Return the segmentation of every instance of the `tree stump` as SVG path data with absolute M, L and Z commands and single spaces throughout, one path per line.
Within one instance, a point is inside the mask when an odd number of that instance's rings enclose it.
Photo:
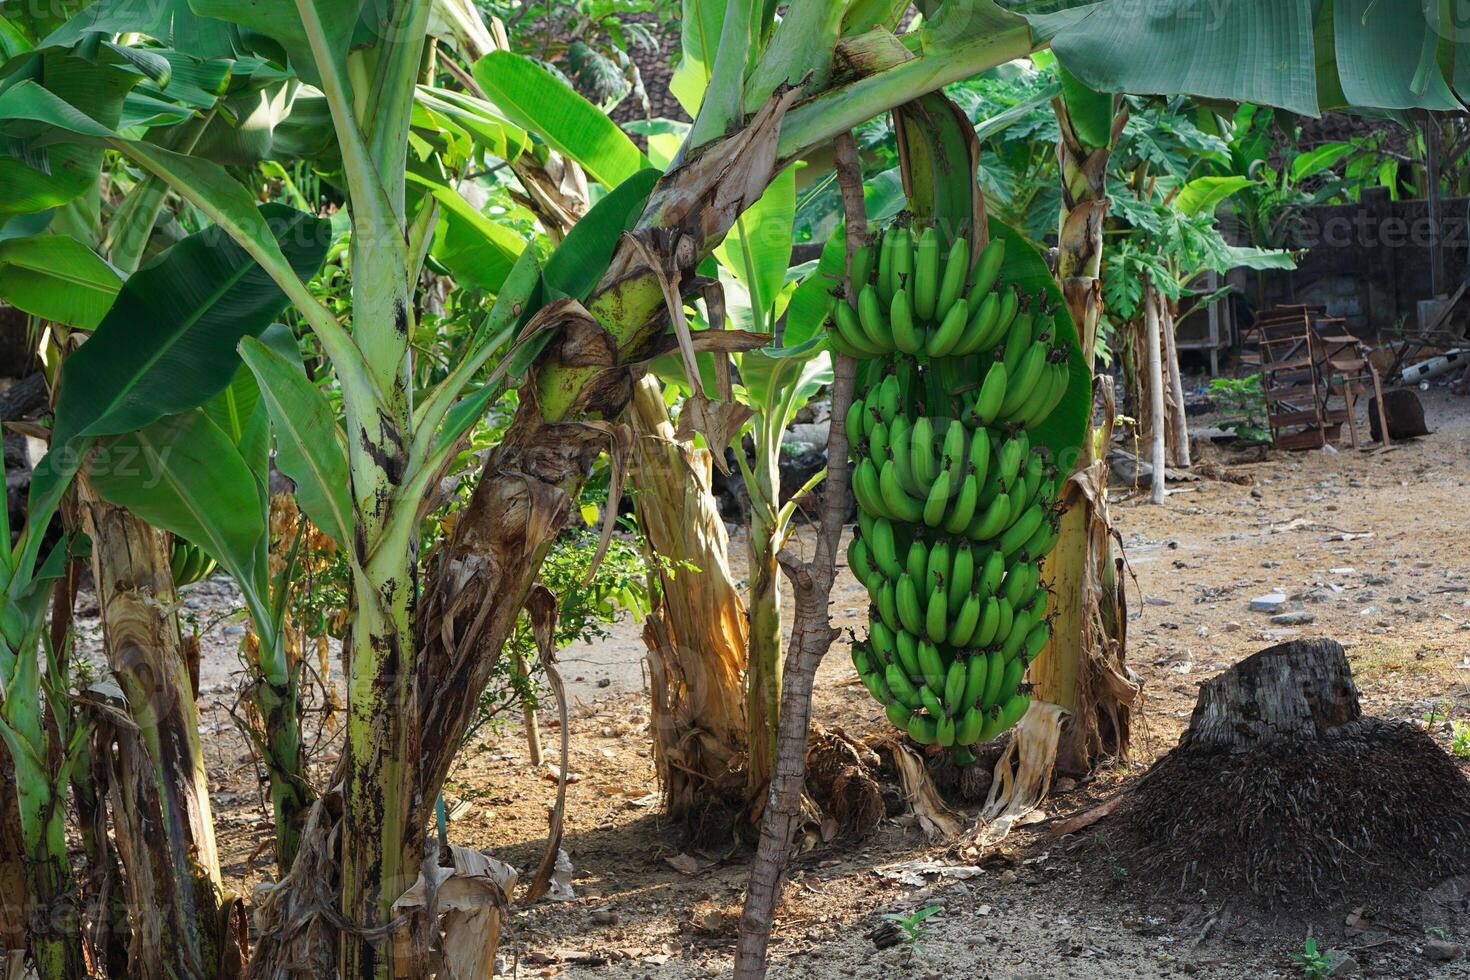
M 1358 695 L 1343 647 L 1329 638 L 1287 642 L 1256 653 L 1202 685 L 1190 725 L 1180 744 L 1180 749 L 1247 751 L 1284 738 L 1320 738 L 1328 730 L 1356 720 L 1361 716 Z
M 1237 895 L 1272 905 L 1320 908 L 1323 900 L 1385 901 L 1392 895 L 1419 892 L 1448 876 L 1470 873 L 1470 783 L 1456 762 L 1418 725 L 1363 716 L 1346 654 L 1337 642 L 1320 639 L 1285 643 L 1260 651 L 1202 685 L 1189 728 L 1178 744 L 1129 789 L 1109 818 L 1098 824 L 1101 855 L 1121 863 L 1133 885 L 1215 898 Z

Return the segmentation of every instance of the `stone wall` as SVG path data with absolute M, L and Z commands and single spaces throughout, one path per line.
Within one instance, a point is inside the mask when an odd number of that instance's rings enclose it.
M 1394 334 L 1401 320 L 1412 333 L 1417 327 L 1417 303 L 1431 297 L 1430 244 L 1434 237 L 1425 200 L 1391 201 L 1386 190 L 1366 191 L 1358 204 L 1308 208 L 1291 227 L 1290 247 L 1305 249 L 1296 270 L 1260 272 L 1235 269 L 1229 280 L 1240 289 L 1253 309 L 1295 302 L 1325 307 L 1331 315 L 1344 317 L 1350 330 L 1366 338 Z M 1451 197 L 1442 203 L 1443 276 L 1444 290 L 1451 293 L 1467 275 L 1467 199 Z

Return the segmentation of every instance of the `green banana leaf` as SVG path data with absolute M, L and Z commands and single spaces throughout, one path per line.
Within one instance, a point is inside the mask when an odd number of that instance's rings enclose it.
M 1048 447 L 1065 472 L 1070 470 L 1083 444 L 1092 410 L 1092 394 L 1088 367 L 1082 355 L 1075 325 L 1043 255 L 1022 233 L 992 217 L 988 223 L 991 240 L 1005 240 L 1005 255 L 999 281 L 1015 284 L 1027 294 L 1045 293 L 1049 305 L 1056 309 L 1057 340 L 1069 350 L 1069 380 L 1066 393 L 1048 418 L 1030 432 L 1031 445 Z
M 240 344 L 240 354 L 257 381 L 261 398 L 274 424 L 277 467 L 296 484 L 296 502 L 313 524 L 345 548 L 350 546 L 353 515 L 349 492 L 350 480 L 345 443 L 333 411 L 320 389 L 307 378 L 298 355 L 289 356 L 252 337 L 245 337 Z
M 199 409 L 158 420 L 141 430 L 100 440 L 96 454 L 87 463 L 86 480 L 104 499 L 127 508 L 145 521 L 201 546 L 247 589 L 257 578 L 257 548 L 266 531 L 264 506 L 254 476 L 227 435 Z
M 753 329 L 768 327 L 775 316 L 776 299 L 783 285 L 791 256 L 792 232 L 796 206 L 795 169 L 789 166 L 772 180 L 760 198 L 738 218 L 722 243 L 713 251 L 717 260 L 729 269 L 749 294 L 751 310 L 763 325 Z
M 553 148 L 580 164 L 591 178 L 611 189 L 647 165 L 641 152 L 610 118 L 563 82 L 527 58 L 499 50 L 482 57 L 471 70 L 495 107 L 512 123 L 540 136 Z
M 157 263 L 134 274 L 92 336 L 64 365 L 53 440 L 62 444 L 74 437 L 116 434 L 140 428 L 160 418 L 196 407 L 227 386 L 240 366 L 236 346 L 242 337 L 262 332 L 286 304 L 286 297 L 271 278 L 234 240 L 214 226 L 174 244 Z M 261 206 L 260 219 L 275 229 L 276 239 L 298 278 L 308 280 L 322 264 L 330 241 L 330 222 L 280 205 Z
M 220 428 L 237 448 L 262 488 L 268 485 L 270 441 L 270 417 L 262 403 L 260 388 L 254 375 L 246 364 L 241 363 L 229 385 L 201 406 L 206 415 Z M 283 324 L 270 324 L 255 340 L 271 350 L 299 362 L 300 354 L 296 339 L 291 330 Z
M 1215 0 L 1064 0 L 1046 5 L 1049 13 L 1027 14 L 1035 40 L 1049 40 L 1060 62 L 1084 84 L 1098 91 L 1193 96 L 1270 105 L 1310 116 L 1334 108 L 1459 110 L 1470 75 L 1470 50 L 1466 32 L 1442 17 L 1448 5 L 1420 0 L 1285 0 L 1223 4 Z
M 122 279 L 113 267 L 80 242 L 69 236 L 48 234 L 0 241 L 0 299 L 34 316 L 88 330 L 96 327 L 113 303 L 122 285 Z

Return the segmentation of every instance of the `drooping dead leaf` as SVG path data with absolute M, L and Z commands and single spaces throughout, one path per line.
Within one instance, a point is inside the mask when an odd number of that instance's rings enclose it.
M 547 587 L 538 584 L 532 588 L 525 605 L 530 618 L 541 667 L 556 699 L 560 724 L 560 762 L 556 801 L 550 813 L 547 848 L 523 900 L 524 904 L 531 904 L 547 894 L 563 855 L 560 848 L 564 819 L 569 751 L 569 731 L 567 703 L 564 684 L 555 666 L 555 647 L 554 634 L 557 611 L 557 600 Z
M 517 874 L 513 868 L 478 851 L 456 845 L 449 845 L 452 867 L 433 867 L 431 883 L 422 873 L 413 885 L 392 904 L 392 916 L 413 915 L 428 911 L 438 915 L 438 980 L 479 980 L 492 976 L 501 925 L 501 916 L 516 885 Z M 394 933 L 395 946 L 413 942 L 408 929 Z M 413 950 L 405 948 L 400 950 L 405 962 L 411 961 Z
M 1067 713 L 1059 706 L 1034 699 L 1014 731 L 1010 741 L 996 766 L 990 792 L 981 814 L 977 835 L 982 848 L 997 843 L 1039 806 L 1049 789 L 1055 763 L 1062 717 Z
M 888 751 L 898 772 L 906 800 L 919 820 L 920 827 L 931 840 L 949 840 L 959 835 L 963 827 L 960 817 L 944 803 L 919 756 L 905 744 L 895 739 L 887 739 L 883 744 Z

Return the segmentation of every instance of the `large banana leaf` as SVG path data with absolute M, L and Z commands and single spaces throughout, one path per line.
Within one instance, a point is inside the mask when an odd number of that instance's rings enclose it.
M 767 321 L 758 330 L 769 326 L 775 315 L 776 298 L 782 287 L 790 260 L 796 197 L 794 168 L 788 167 L 770 183 L 760 198 L 740 216 L 714 253 L 717 259 L 731 270 L 749 294 L 754 319 Z
M 1059 60 L 1085 84 L 1096 90 L 1169 95 L 1182 94 L 1277 106 L 1310 116 L 1333 107 L 1459 110 L 1450 86 L 1470 71 L 1466 33 L 1441 17 L 1446 4 L 1421 0 L 1250 0 L 1225 4 L 1215 0 L 1064 0 L 1045 5 L 1051 13 L 1027 15 L 1037 39 L 1049 38 Z M 1020 0 L 1006 0 L 1020 10 L 1028 6 Z
M 231 238 L 213 226 L 172 246 L 157 263 L 133 275 L 92 337 L 64 363 L 53 441 L 60 445 L 73 437 L 115 434 L 138 429 L 162 417 L 198 406 L 229 384 L 240 364 L 235 348 L 242 337 L 264 331 L 287 302 L 274 280 Z M 324 260 L 330 237 L 330 222 L 272 203 L 259 209 L 262 220 L 275 229 L 276 239 L 298 277 L 308 280 Z
M 580 164 L 593 179 L 611 189 L 647 165 L 641 152 L 611 119 L 563 82 L 530 60 L 509 52 L 497 51 L 486 55 L 473 65 L 473 73 L 492 103 L 514 124 L 537 134 L 555 149 Z
M 498 291 L 524 247 L 524 242 L 514 230 L 480 212 L 453 187 L 410 171 L 406 176 L 410 183 L 420 185 L 440 203 L 441 211 L 434 233 L 433 257 L 440 262 L 464 285 L 472 285 L 491 292 Z
M 0 299 L 34 316 L 84 329 L 96 327 L 113 303 L 122 285 L 122 280 L 116 270 L 79 241 L 66 235 L 39 235 L 0 242 Z
M 85 478 L 103 498 L 127 508 L 148 523 L 172 532 L 204 548 L 244 586 L 257 581 L 257 548 L 265 533 L 265 514 L 257 482 L 230 439 L 200 409 L 162 419 L 139 431 L 102 440 L 87 467 Z

